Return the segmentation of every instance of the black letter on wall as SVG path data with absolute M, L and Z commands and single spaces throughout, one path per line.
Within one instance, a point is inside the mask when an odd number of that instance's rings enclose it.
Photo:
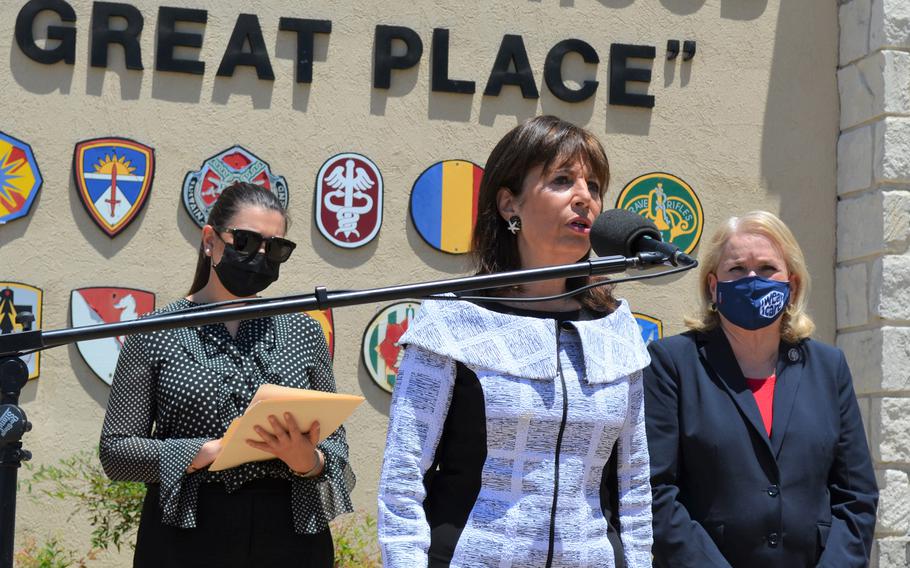
M 155 62 L 155 68 L 159 71 L 168 71 L 200 75 L 204 74 L 205 63 L 202 61 L 174 58 L 174 47 L 185 47 L 198 48 L 202 46 L 203 38 L 201 34 L 182 32 L 176 32 L 176 22 L 190 22 L 206 24 L 207 20 L 207 11 L 203 10 L 165 7 L 159 7 L 157 27 L 157 46 Z
M 448 78 L 449 64 L 449 29 L 437 28 L 433 30 L 432 45 L 431 91 L 465 94 L 472 94 L 476 91 L 474 81 L 457 80 Z
M 564 58 L 568 53 L 573 52 L 580 54 L 585 63 L 594 64 L 599 63 L 599 57 L 595 50 L 586 42 L 576 39 L 566 39 L 556 44 L 549 52 L 545 60 L 544 73 L 544 79 L 550 91 L 558 98 L 567 102 L 580 102 L 594 95 L 598 86 L 598 81 L 585 80 L 579 89 L 571 89 L 565 84 L 562 74 L 562 63 Z
M 654 108 L 654 97 L 650 95 L 633 94 L 626 91 L 626 81 L 632 81 L 649 83 L 651 79 L 651 69 L 636 69 L 627 67 L 627 59 L 632 58 L 654 59 L 656 51 L 654 46 L 612 44 L 610 51 L 609 103 L 613 104 L 649 108 Z
M 331 33 L 332 25 L 330 20 L 315 20 L 281 17 L 279 21 L 279 30 L 297 32 L 297 61 L 295 77 L 297 83 L 311 83 L 314 52 L 314 34 L 319 33 L 327 34 Z
M 274 80 L 275 77 L 269 59 L 258 18 L 255 14 L 239 14 L 232 35 L 229 41 L 217 73 L 218 76 L 233 76 L 236 66 L 241 65 L 255 67 L 259 79 Z M 244 44 L 248 42 L 250 46 L 250 52 L 243 51 Z
M 539 93 L 536 86 L 523 41 L 521 35 L 511 35 L 507 34 L 503 38 L 483 95 L 498 96 L 503 85 L 520 86 L 523 97 L 529 99 L 539 98 Z M 510 64 L 514 64 L 514 71 L 509 71 Z
M 143 28 L 144 21 L 141 13 L 133 5 L 102 2 L 95 2 L 93 6 L 91 26 L 91 67 L 107 67 L 108 53 L 108 46 L 112 43 L 118 43 L 123 47 L 125 56 L 126 68 L 142 70 L 141 49 L 138 38 Z M 110 19 L 115 17 L 124 18 L 128 24 L 125 30 L 110 30 Z
M 60 40 L 61 44 L 53 49 L 42 49 L 36 44 L 33 29 L 34 21 L 39 13 L 46 10 L 52 11 L 58 14 L 62 22 L 76 22 L 76 15 L 72 7 L 63 0 L 31 0 L 22 7 L 17 17 L 15 25 L 15 35 L 18 46 L 26 56 L 35 61 L 45 64 L 51 64 L 62 61 L 68 64 L 73 64 L 75 60 L 75 51 L 76 29 L 72 27 L 48 26 L 47 35 L 49 39 Z
M 406 69 L 412 67 L 418 63 L 422 55 L 423 46 L 420 38 L 414 30 L 401 26 L 395 26 L 377 25 L 375 29 L 374 44 L 374 65 L 373 88 L 390 89 L 391 77 L 391 70 L 396 69 Z M 392 44 L 395 39 L 404 41 L 406 49 L 404 54 L 396 56 L 392 55 Z

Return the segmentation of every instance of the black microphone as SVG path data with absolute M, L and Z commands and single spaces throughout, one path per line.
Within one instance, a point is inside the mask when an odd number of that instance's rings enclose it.
M 695 264 L 695 259 L 680 250 L 677 246 L 663 241 L 660 232 L 652 221 L 631 211 L 620 209 L 610 209 L 599 215 L 591 228 L 590 237 L 592 247 L 598 256 L 622 255 L 628 257 L 632 257 L 644 252 L 658 253 L 675 266 Z

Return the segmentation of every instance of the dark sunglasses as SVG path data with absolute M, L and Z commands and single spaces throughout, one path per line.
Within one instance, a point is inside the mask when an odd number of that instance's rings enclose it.
M 260 233 L 246 229 L 213 227 L 220 239 L 227 244 L 231 244 L 236 251 L 249 256 L 256 255 L 265 241 L 265 255 L 270 262 L 282 263 L 288 260 L 297 244 L 283 237 L 273 237 L 265 238 Z M 222 231 L 233 235 L 233 243 L 228 243 L 219 235 Z

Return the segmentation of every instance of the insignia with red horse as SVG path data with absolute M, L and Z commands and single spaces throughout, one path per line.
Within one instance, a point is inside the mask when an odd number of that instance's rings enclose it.
M 71 291 L 71 320 L 73 325 L 78 327 L 90 325 L 131 321 L 153 310 L 155 303 L 155 295 L 151 292 L 128 288 L 104 287 L 88 287 Z M 77 342 L 76 346 L 83 359 L 93 372 L 107 384 L 111 384 L 118 359 L 125 337 L 113 337 Z

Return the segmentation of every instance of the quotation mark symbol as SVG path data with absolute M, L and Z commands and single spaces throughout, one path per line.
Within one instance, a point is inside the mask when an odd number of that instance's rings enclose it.
M 694 58 L 696 51 L 696 42 L 693 40 L 685 40 L 682 44 L 683 61 L 689 61 Z M 672 39 L 667 41 L 667 60 L 675 60 L 680 52 L 680 41 L 678 40 Z

